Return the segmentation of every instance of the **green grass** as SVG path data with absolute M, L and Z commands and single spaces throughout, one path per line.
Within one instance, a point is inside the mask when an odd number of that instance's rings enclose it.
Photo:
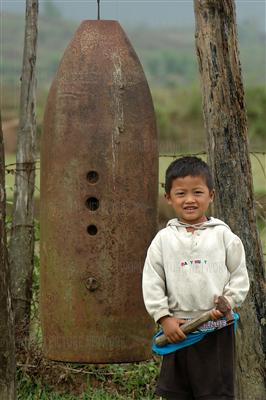
M 130 400 L 134 399 L 145 400 L 151 400 L 156 398 L 154 396 L 136 397 L 127 396 L 123 395 L 119 395 L 118 393 L 114 394 L 109 393 L 104 389 L 88 389 L 86 392 L 79 396 L 74 395 L 60 394 L 55 393 L 49 388 L 42 387 L 41 385 L 37 385 L 36 388 L 32 391 L 32 387 L 28 388 L 31 392 L 25 392 L 20 395 L 19 393 L 17 399 L 19 400 L 75 400 L 79 399 L 80 400 Z
M 251 153 L 251 159 L 252 171 L 254 186 L 255 193 L 256 193 L 260 195 L 265 195 L 266 193 L 266 154 L 261 154 Z
M 129 364 L 91 365 L 80 365 L 60 363 L 46 363 L 46 367 L 44 370 L 41 365 L 34 372 L 26 371 L 19 367 L 17 375 L 18 387 L 18 400 L 71 400 L 78 399 L 85 400 L 89 399 L 100 400 L 150 400 L 155 399 L 155 384 L 159 370 L 160 358 L 144 362 Z

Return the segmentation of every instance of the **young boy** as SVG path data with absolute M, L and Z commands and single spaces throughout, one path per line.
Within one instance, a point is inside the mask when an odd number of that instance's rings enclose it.
M 208 164 L 196 157 L 183 157 L 172 162 L 166 171 L 165 190 L 165 197 L 175 211 L 177 218 L 170 220 L 165 228 L 159 231 L 153 240 L 148 250 L 143 273 L 143 293 L 145 305 L 149 314 L 162 326 L 165 335 L 170 343 L 183 341 L 186 337 L 179 326 L 187 320 L 194 318 L 208 310 L 212 310 L 212 318 L 219 323 L 223 314 L 214 308 L 217 296 L 224 296 L 233 308 L 241 305 L 247 294 L 249 287 L 249 281 L 245 263 L 244 249 L 241 241 L 223 221 L 212 217 L 207 218 L 205 214 L 214 197 L 213 181 Z M 234 329 L 232 324 L 208 334 L 199 342 L 164 356 L 156 393 L 166 399 L 185 400 L 230 400 L 234 399 Z

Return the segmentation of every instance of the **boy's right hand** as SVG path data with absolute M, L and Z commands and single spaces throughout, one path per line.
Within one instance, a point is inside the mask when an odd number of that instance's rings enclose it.
M 187 321 L 184 320 L 169 316 L 164 316 L 166 317 L 163 317 L 158 321 L 162 326 L 164 333 L 170 343 L 175 343 L 186 339 L 186 335 L 184 334 L 180 328 L 180 324 L 181 325 Z

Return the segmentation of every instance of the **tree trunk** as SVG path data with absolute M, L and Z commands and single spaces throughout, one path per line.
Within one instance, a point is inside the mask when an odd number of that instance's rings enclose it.
M 32 275 L 34 262 L 34 217 L 33 213 L 34 201 L 35 171 L 36 124 L 35 112 L 36 96 L 36 82 L 35 73 L 37 37 L 38 0 L 26 0 L 26 20 L 24 44 L 23 67 L 21 81 L 20 116 L 20 121 L 17 142 L 16 167 L 14 194 L 13 217 L 9 252 L 11 271 L 11 280 L 12 298 L 14 309 L 15 321 L 16 341 L 21 344 L 28 336 L 29 329 L 32 279 Z
M 203 95 L 203 110 L 206 130 L 209 162 L 214 176 L 216 192 L 216 216 L 224 220 L 242 240 L 246 251 L 247 265 L 251 283 L 251 287 L 248 297 L 240 310 L 241 320 L 238 327 L 237 338 L 237 364 L 236 399 L 241 400 L 261 400 L 265 398 L 265 357 L 266 353 L 265 316 L 265 287 L 263 254 L 256 224 L 253 187 L 248 147 L 246 112 L 244 102 L 244 95 L 239 58 L 236 29 L 235 5 L 233 0 L 194 0 L 194 6 L 196 21 L 196 45 Z
M 15 389 L 15 373 L 16 369 L 15 362 L 15 347 L 14 342 L 13 319 L 11 305 L 10 282 L 10 277 L 7 256 L 6 240 L 5 217 L 5 206 L 6 202 L 5 195 L 5 172 L 4 149 L 1 117 L 0 113 L 0 311 L 1 309 L 0 316 L 0 399 L 7 400 L 13 400 L 16 398 Z

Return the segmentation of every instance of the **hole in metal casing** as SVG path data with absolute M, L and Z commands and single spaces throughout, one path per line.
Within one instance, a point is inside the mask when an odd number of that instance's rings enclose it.
M 87 228 L 87 230 L 88 234 L 93 236 L 97 234 L 98 230 L 96 226 L 94 225 L 89 225 Z
M 89 210 L 94 211 L 98 209 L 99 207 L 99 200 L 97 198 L 93 197 L 89 197 L 86 201 L 86 205 Z
M 89 171 L 87 174 L 87 179 L 91 184 L 95 184 L 99 179 L 99 175 L 98 172 L 94 171 Z

